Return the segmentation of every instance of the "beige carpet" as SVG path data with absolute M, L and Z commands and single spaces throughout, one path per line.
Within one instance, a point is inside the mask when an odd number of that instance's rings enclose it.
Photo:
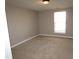
M 22 44 L 16 47 L 12 48 L 13 59 L 73 59 L 73 40 L 72 39 L 64 38 L 49 37 L 47 37 L 43 36 L 39 36 L 37 37 Z

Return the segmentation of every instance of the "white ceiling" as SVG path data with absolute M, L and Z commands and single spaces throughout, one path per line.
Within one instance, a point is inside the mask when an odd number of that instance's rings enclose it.
M 68 8 L 73 6 L 73 0 L 50 0 L 50 3 L 47 5 L 42 4 L 41 1 L 42 0 L 6 0 L 6 3 L 10 5 L 13 5 L 19 7 L 26 8 L 38 11 L 44 10 L 55 9 L 60 8 L 58 9 L 63 8 Z

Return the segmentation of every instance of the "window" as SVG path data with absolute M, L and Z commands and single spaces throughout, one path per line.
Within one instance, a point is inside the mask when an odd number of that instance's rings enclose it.
M 59 12 L 54 12 L 54 32 L 57 33 L 66 33 L 66 11 L 63 11 Z

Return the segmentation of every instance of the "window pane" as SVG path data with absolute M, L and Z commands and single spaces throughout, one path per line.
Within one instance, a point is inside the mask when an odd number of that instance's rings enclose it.
M 66 11 L 61 11 L 63 12 L 55 12 L 54 15 L 54 32 L 57 33 L 65 33 L 66 31 Z

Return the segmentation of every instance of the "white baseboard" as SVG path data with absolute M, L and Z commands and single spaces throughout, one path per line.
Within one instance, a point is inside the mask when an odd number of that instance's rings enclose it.
M 43 34 L 40 34 L 36 35 L 25 40 L 18 43 L 11 46 L 11 48 L 15 47 L 23 43 L 36 37 L 40 35 L 45 36 L 50 36 L 59 37 L 68 38 L 72 38 L 74 37 L 66 36 L 57 35 L 53 35 Z
M 40 34 L 38 35 L 47 36 L 52 36 L 57 37 L 68 38 L 72 38 L 74 37 L 66 36 L 58 35 L 54 35 L 44 34 Z
M 15 47 L 23 43 L 36 37 L 40 35 L 36 35 L 34 36 L 29 38 L 16 44 L 12 45 L 11 48 Z

